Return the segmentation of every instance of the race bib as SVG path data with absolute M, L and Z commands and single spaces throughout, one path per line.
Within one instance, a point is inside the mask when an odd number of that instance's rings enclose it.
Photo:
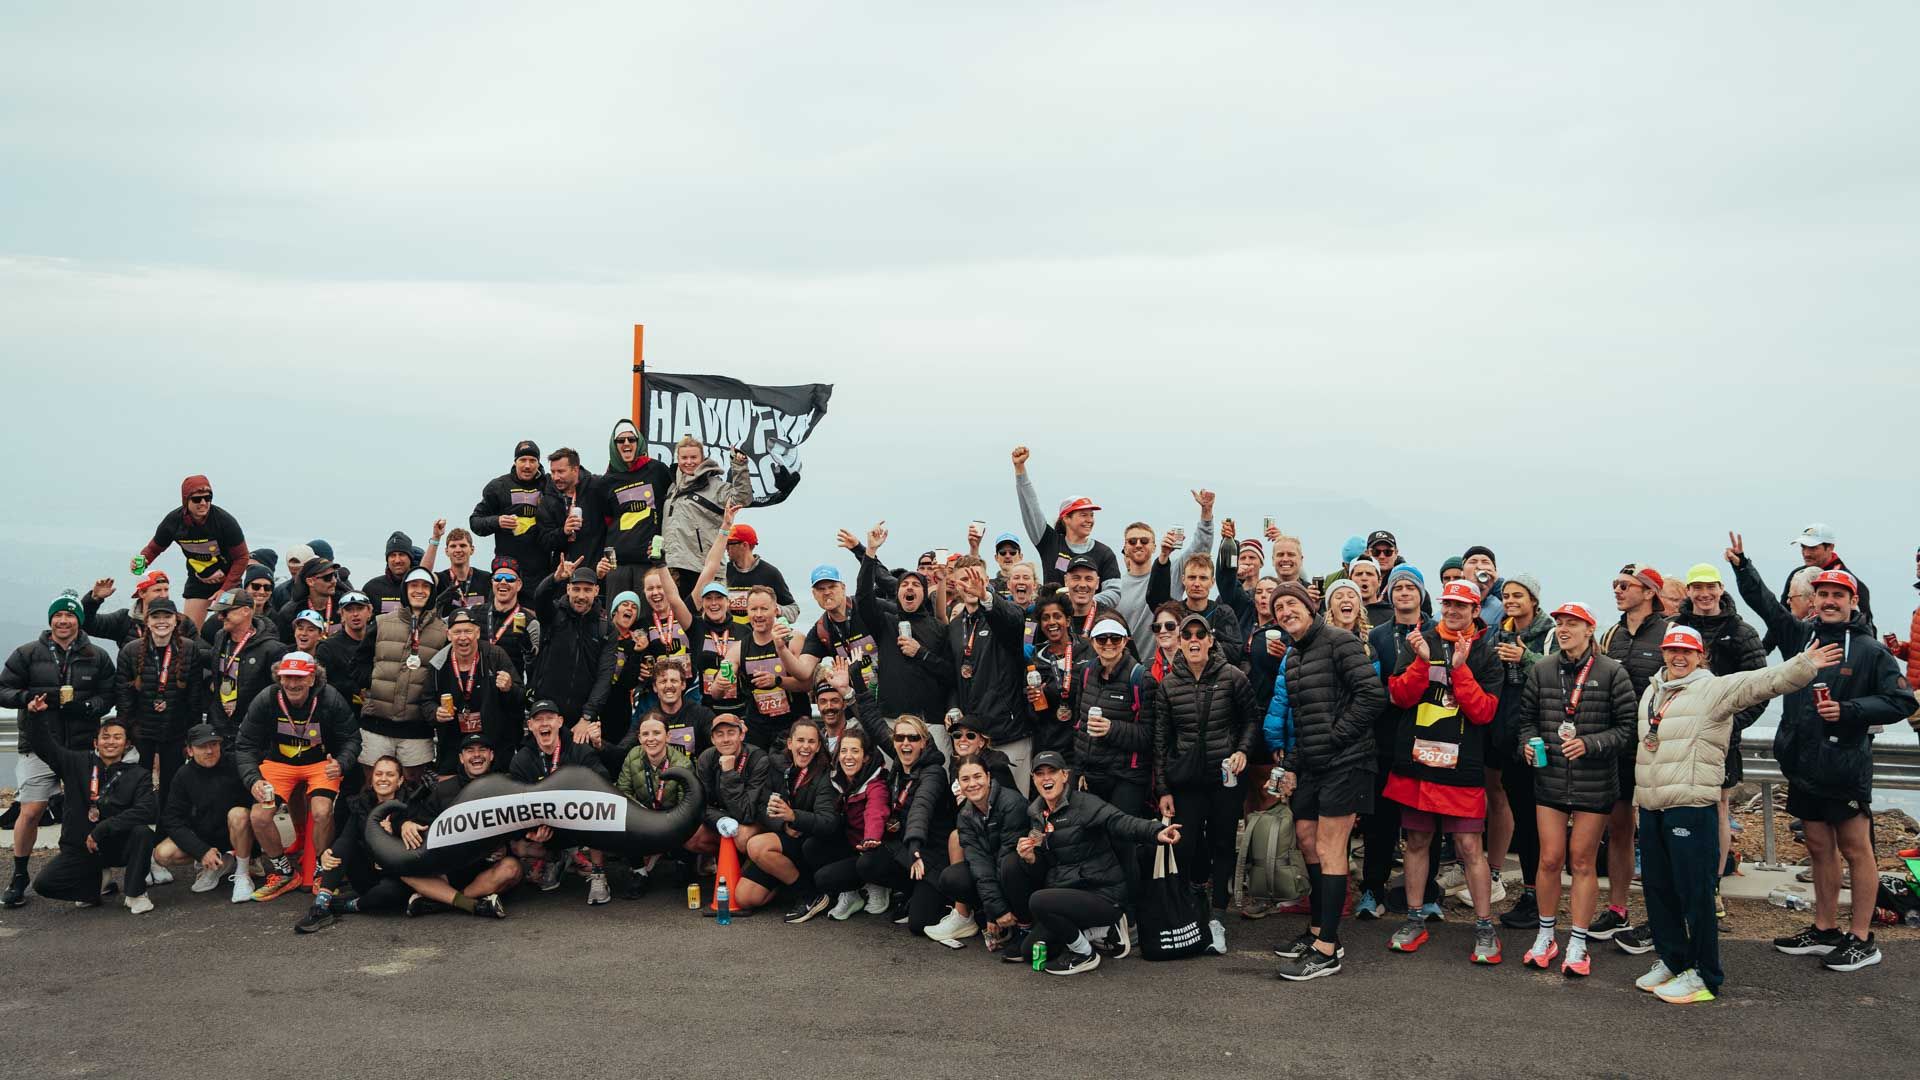
M 462 735 L 481 733 L 482 729 L 481 715 L 478 711 L 466 709 L 456 711 L 456 721 Z
M 1459 744 L 1421 739 L 1415 739 L 1413 747 L 1413 758 L 1416 763 L 1432 768 L 1443 769 L 1452 769 L 1457 766 L 1459 758 Z
M 756 709 L 762 716 L 773 717 L 786 715 L 790 709 L 790 701 L 786 692 L 778 687 L 770 689 L 755 689 L 752 696 Z

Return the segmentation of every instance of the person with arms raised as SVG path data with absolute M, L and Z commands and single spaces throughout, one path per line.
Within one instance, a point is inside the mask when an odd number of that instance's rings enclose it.
M 947 627 L 947 647 L 957 678 L 954 705 L 968 718 L 982 725 L 995 744 L 1009 758 L 1017 784 L 1025 784 L 1033 750 L 1033 723 L 1024 692 L 1024 614 L 1014 602 L 991 593 L 980 560 L 962 556 L 951 575 L 961 607 Z
M 861 560 L 855 602 L 867 626 L 873 628 L 879 655 L 879 666 L 886 676 L 878 681 L 879 700 L 887 715 L 911 714 L 925 716 L 942 715 L 954 688 L 954 670 L 945 639 L 946 626 L 931 609 L 927 578 L 916 570 L 899 575 L 893 598 L 881 595 L 877 582 L 885 570 L 876 554 L 888 537 L 883 521 L 869 530 L 864 548 L 843 530 L 839 540 Z M 944 733 L 935 731 L 937 742 Z
M 1075 556 L 1086 556 L 1098 570 L 1099 588 L 1118 587 L 1121 576 L 1120 564 L 1110 547 L 1092 538 L 1096 512 L 1101 508 L 1087 497 L 1074 497 L 1063 502 L 1051 523 L 1045 518 L 1037 495 L 1026 471 L 1030 452 L 1026 446 L 1014 447 L 1011 457 L 1016 477 L 1016 491 L 1027 532 L 1034 543 L 1043 583 L 1062 584 L 1069 566 Z
M 739 448 L 731 451 L 731 478 L 723 478 L 721 464 L 707 456 L 704 444 L 690 434 L 681 438 L 675 446 L 675 465 L 665 496 L 663 543 L 666 564 L 671 568 L 682 596 L 698 596 L 696 584 L 706 554 L 717 538 L 727 533 L 732 523 L 726 519 L 728 506 L 751 506 L 753 494 L 750 460 Z M 619 475 L 616 470 L 609 469 L 610 475 Z
M 134 583 L 134 604 L 129 608 L 111 612 L 100 612 L 100 606 L 113 594 L 115 582 L 111 577 L 98 579 L 91 590 L 81 595 L 82 614 L 82 630 L 95 641 L 111 641 L 118 647 L 140 638 L 147 607 L 162 599 L 171 600 L 170 580 L 164 571 L 155 568 L 149 570 Z M 199 631 L 198 626 L 190 623 L 181 632 L 194 637 Z

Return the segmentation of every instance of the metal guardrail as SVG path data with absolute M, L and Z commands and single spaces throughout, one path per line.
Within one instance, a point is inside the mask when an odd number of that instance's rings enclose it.
M 1755 867 L 1762 870 L 1786 870 L 1777 860 L 1776 831 L 1773 812 L 1774 786 L 1785 782 L 1770 746 L 1752 747 L 1743 745 L 1742 759 L 1745 781 L 1760 784 L 1763 808 L 1763 858 Z M 1920 790 L 1920 746 L 1882 744 L 1874 747 L 1873 790 Z

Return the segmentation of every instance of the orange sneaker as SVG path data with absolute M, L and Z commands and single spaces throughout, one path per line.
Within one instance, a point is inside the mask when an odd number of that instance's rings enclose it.
M 1552 961 L 1560 955 L 1560 951 L 1557 941 L 1550 940 L 1544 950 L 1530 949 L 1523 957 L 1523 966 L 1533 967 L 1544 971 L 1548 969 Z
M 1578 961 L 1570 958 L 1563 961 L 1561 967 L 1561 972 L 1564 976 L 1579 977 L 1585 977 L 1591 975 L 1591 959 L 1590 954 L 1582 954 Z
M 293 875 L 270 872 L 262 885 L 253 892 L 252 897 L 254 901 L 261 902 L 271 901 L 295 889 L 298 884 L 297 878 Z

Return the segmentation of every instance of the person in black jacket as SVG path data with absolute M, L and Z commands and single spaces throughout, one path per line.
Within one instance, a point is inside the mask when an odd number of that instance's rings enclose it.
M 897 923 L 904 917 L 911 933 L 918 934 L 941 920 L 944 905 L 937 887 L 938 873 L 947 865 L 956 809 L 943 755 L 933 743 L 924 721 L 908 714 L 897 718 L 891 723 L 891 744 L 885 748 L 895 760 L 896 770 L 885 843 L 859 856 L 859 875 L 867 884 L 891 891 L 892 916 Z
M 1775 949 L 1790 955 L 1822 955 L 1827 969 L 1847 972 L 1881 962 L 1872 934 L 1873 903 L 1854 903 L 1849 932 L 1837 926 L 1837 899 L 1841 881 L 1840 862 L 1844 858 L 1855 882 L 1877 881 L 1871 815 L 1874 726 L 1899 724 L 1913 708 L 1914 696 L 1898 663 L 1875 636 L 1870 622 L 1857 608 L 1857 582 L 1847 570 L 1823 570 L 1813 578 L 1814 618 L 1798 621 L 1765 586 L 1736 534 L 1731 534 L 1727 559 L 1735 567 L 1740 595 L 1761 617 L 1789 654 L 1815 645 L 1840 644 L 1844 650 L 1840 667 L 1822 670 L 1816 683 L 1785 696 L 1773 751 L 1789 787 L 1787 813 L 1805 822 L 1806 842 L 1814 872 L 1815 900 L 1813 924 L 1798 933 L 1774 940 Z
M 1554 936 L 1563 867 L 1571 864 L 1573 933 L 1562 972 L 1581 975 L 1591 968 L 1586 956 L 1598 894 L 1596 859 L 1599 842 L 1618 792 L 1617 756 L 1632 757 L 1636 701 L 1625 666 L 1599 652 L 1592 639 L 1597 620 L 1585 604 L 1568 603 L 1553 611 L 1558 652 L 1534 665 L 1520 691 L 1520 703 L 1514 715 L 1516 756 L 1534 772 L 1536 815 L 1540 844 L 1535 890 L 1539 914 L 1536 940 L 1523 956 L 1523 965 L 1545 969 L 1560 952 Z M 1544 765 L 1530 742 L 1536 738 L 1544 745 Z
M 1073 720 L 1072 766 L 1082 787 L 1130 815 L 1146 811 L 1154 759 L 1153 719 L 1148 699 L 1157 687 L 1143 666 L 1129 656 L 1130 631 L 1117 619 L 1106 619 L 1095 625 L 1091 638 L 1093 656 L 1076 667 L 1068 693 L 1068 707 Z M 1133 860 L 1122 860 L 1127 869 L 1137 869 Z
M 606 544 L 614 550 L 617 566 L 606 582 L 610 592 L 638 591 L 641 576 L 648 567 L 663 563 L 664 545 L 655 545 L 656 538 L 661 537 L 669 485 L 674 477 L 672 467 L 648 455 L 631 420 L 622 417 L 610 433 L 608 469 L 596 479 L 605 523 Z
M 129 608 L 111 612 L 100 612 L 100 606 L 114 592 L 114 578 L 97 579 L 92 589 L 81 595 L 83 631 L 96 641 L 105 640 L 124 645 L 140 636 L 148 606 L 160 600 L 171 600 L 170 582 L 165 572 L 156 568 L 150 570 L 134 583 L 134 604 Z M 181 632 L 190 635 L 198 635 L 198 627 L 190 623 Z
M 91 745 L 98 723 L 113 705 L 115 672 L 112 660 L 79 629 L 83 606 L 71 591 L 55 598 L 48 610 L 49 629 L 34 640 L 15 648 L 0 671 L 0 708 L 42 712 L 53 742 L 70 750 L 84 751 Z M 0 897 L 0 906 L 17 907 L 24 903 L 28 884 L 28 857 L 33 848 L 42 815 L 57 790 L 58 778 L 53 762 L 28 751 L 16 765 L 16 805 L 18 812 L 13 834 L 14 847 L 13 874 L 8 887 Z
M 1371 810 L 1374 790 L 1374 722 L 1388 700 L 1383 685 L 1359 640 L 1346 631 L 1326 624 L 1311 593 L 1298 581 L 1284 581 L 1278 587 L 1274 602 L 1278 620 L 1294 644 L 1283 671 L 1296 744 L 1279 789 L 1291 795 L 1298 842 L 1305 857 L 1315 912 L 1306 933 L 1275 952 L 1288 961 L 1277 974 L 1288 981 L 1302 981 L 1338 973 L 1343 952 L 1338 941 L 1338 924 L 1346 901 L 1348 839 L 1358 814 Z
M 1242 634 L 1242 625 L 1231 606 L 1209 598 L 1214 584 L 1213 560 L 1200 551 L 1188 556 L 1180 568 L 1181 602 L 1187 612 L 1203 616 L 1212 628 L 1216 651 L 1226 663 L 1244 669 L 1246 663 L 1245 650 L 1246 641 Z M 1157 574 L 1149 586 L 1148 601 L 1154 608 L 1170 599 L 1169 590 Z M 1166 566 L 1164 556 L 1157 566 Z
M 752 835 L 743 848 L 750 866 L 745 869 L 735 894 L 734 909 L 758 907 L 770 901 L 782 886 L 796 887 L 799 903 L 785 915 L 786 922 L 803 922 L 825 910 L 833 899 L 815 888 L 803 853 L 805 840 L 810 837 L 830 838 L 839 834 L 844 825 L 831 779 L 832 764 L 824 753 L 820 727 L 812 719 L 795 719 L 784 740 L 785 754 L 774 756 L 770 769 L 771 788 L 762 817 L 767 828 Z
M 297 831 L 302 820 L 310 824 L 313 849 L 322 851 L 333 838 L 333 809 L 343 780 L 357 765 L 361 743 L 358 719 L 333 687 L 315 684 L 317 666 L 309 654 L 290 651 L 274 667 L 276 685 L 256 695 L 244 714 L 235 739 L 236 765 L 255 802 L 251 810 L 252 824 L 270 872 L 253 898 L 268 902 L 299 885 L 292 861 L 286 854 L 274 819 L 276 806 L 285 803 L 292 812 Z
M 581 467 L 578 452 L 569 447 L 562 447 L 548 455 L 550 492 L 539 507 L 539 527 L 543 544 L 554 556 L 594 566 L 603 559 L 605 549 L 607 513 L 599 480 Z M 605 571 L 610 574 L 615 567 L 609 565 Z
M 888 534 L 882 526 L 869 531 L 866 547 L 853 547 L 861 562 L 854 605 L 874 634 L 878 646 L 880 671 L 884 673 L 878 689 L 881 704 L 890 716 L 906 713 L 928 717 L 942 714 L 954 689 L 954 666 L 945 641 L 946 627 L 930 609 L 927 580 L 919 573 L 911 571 L 900 575 L 891 597 L 884 594 L 878 581 L 885 571 L 876 554 Z M 943 733 L 935 731 L 937 743 Z
M 1363 834 L 1364 858 L 1354 916 L 1358 919 L 1379 919 L 1388 906 L 1387 884 L 1400 842 L 1402 807 L 1384 795 L 1384 786 L 1389 779 L 1398 729 L 1409 711 L 1394 707 L 1390 699 L 1374 721 L 1375 775 L 1374 803 L 1370 811 L 1361 815 L 1358 822 Z M 1430 604 L 1419 569 L 1403 563 L 1392 570 L 1387 591 L 1392 610 L 1392 620 L 1373 626 L 1366 647 L 1384 680 L 1399 674 L 1415 657 L 1404 641 L 1416 630 L 1423 634 L 1433 634 L 1435 624 L 1421 613 Z M 1422 895 L 1438 898 L 1437 875 L 1439 860 L 1432 860 Z M 1525 925 L 1530 929 L 1534 924 L 1530 918 Z
M 1243 807 L 1243 793 L 1237 790 L 1238 776 L 1245 770 L 1252 731 L 1261 716 L 1245 675 L 1218 651 L 1213 624 L 1207 614 L 1189 611 L 1178 629 L 1181 654 L 1149 697 L 1160 816 L 1181 825 L 1181 862 L 1184 875 L 1196 888 L 1207 889 L 1214 916 L 1210 924 L 1216 952 L 1225 953 L 1224 913 L 1231 896 L 1236 855 L 1236 831 Z
M 364 841 L 365 824 L 373 808 L 400 796 L 404 770 L 397 758 L 387 754 L 372 762 L 367 786 L 343 802 L 340 815 L 341 826 L 332 844 L 319 853 L 313 903 L 294 928 L 297 933 L 313 933 L 332 925 L 340 914 L 396 910 L 406 905 L 410 888 L 401 879 L 384 874 L 374 861 Z M 343 885 L 351 884 L 354 896 L 339 897 Z M 423 779 L 415 790 L 424 794 L 430 781 Z M 391 821 L 385 823 L 390 832 L 394 826 Z
M 339 631 L 323 640 L 314 651 L 316 662 L 325 673 L 327 684 L 334 687 L 348 703 L 350 709 L 357 715 L 365 705 L 373 671 L 375 636 L 370 630 L 373 610 L 370 598 L 359 592 L 350 592 L 339 599 L 341 626 Z
M 745 724 L 738 716 L 724 713 L 713 718 L 710 728 L 711 746 L 696 759 L 694 770 L 706 794 L 707 805 L 703 813 L 703 827 L 689 846 L 707 855 L 717 851 L 720 839 L 731 839 L 740 850 L 765 826 L 762 820 L 772 783 L 770 755 L 743 741 Z
M 958 593 L 962 608 L 951 617 L 946 636 L 948 653 L 956 673 L 954 704 L 967 717 L 985 725 L 996 746 L 1010 758 L 1017 783 L 1025 785 L 1032 752 L 1033 720 L 1023 692 L 1025 615 L 1015 603 L 990 592 L 982 563 L 975 557 L 962 557 L 948 582 Z
M 580 720 L 595 685 L 604 649 L 612 633 L 603 607 L 599 604 L 600 582 L 592 568 L 563 559 L 554 573 L 541 578 L 532 602 L 542 624 L 542 641 L 528 681 L 530 695 L 554 702 L 569 721 Z
M 970 755 L 959 758 L 956 771 L 960 797 L 957 826 L 961 856 L 938 874 L 937 888 L 955 907 L 945 918 L 923 931 L 935 941 L 955 942 L 978 931 L 977 918 L 985 919 L 989 951 L 1001 952 L 1011 940 L 1021 946 L 1032 921 L 1024 889 L 1019 896 L 1021 908 L 1016 912 L 1000 882 L 1006 860 L 1017 858 L 1015 847 L 1028 828 L 1028 803 L 1018 790 L 994 781 L 984 760 Z
M 276 636 L 269 622 L 254 615 L 246 596 L 231 590 L 215 598 L 210 609 L 210 622 L 218 627 L 212 642 L 207 719 L 231 744 L 237 727 L 259 694 L 272 684 L 274 667 L 290 648 Z
M 562 732 L 563 718 L 559 705 L 551 700 L 538 700 L 529 709 L 527 719 L 528 736 L 515 753 L 508 771 L 513 779 L 524 784 L 536 784 L 567 765 L 580 765 L 590 769 L 606 781 L 611 779 L 598 749 L 588 744 L 568 742 Z M 555 831 L 542 824 L 511 843 L 512 853 L 526 861 L 526 876 L 544 892 L 558 888 L 567 853 L 549 846 Z M 595 906 L 610 903 L 612 893 L 606 877 L 604 852 L 594 848 L 586 853 L 588 869 L 588 905 Z
M 180 627 L 180 618 L 170 599 L 152 601 L 142 624 L 144 636 L 123 646 L 116 662 L 116 714 L 133 728 L 141 760 L 157 773 L 160 805 L 164 806 L 174 778 L 186 758 L 186 731 L 203 719 L 208 691 L 207 676 L 212 651 Z
M 405 876 L 399 880 L 412 892 L 405 899 L 405 915 L 413 917 L 454 909 L 482 918 L 506 918 L 501 895 L 514 889 L 527 874 L 521 861 L 514 855 L 517 850 L 545 851 L 544 845 L 553 835 L 550 827 L 543 825 L 523 835 L 528 839 L 511 841 L 446 874 L 434 877 Z M 493 748 L 482 739 L 470 735 L 463 740 L 460 771 L 451 779 L 435 783 L 426 793 L 413 799 L 407 819 L 399 825 L 399 836 L 409 848 L 418 848 L 425 840 L 430 824 L 456 802 L 466 785 L 492 771 Z M 540 768 L 538 761 L 522 768 L 521 755 L 515 755 L 516 779 Z M 365 906 L 341 908 L 337 901 L 331 910 L 365 910 Z M 555 872 L 552 885 L 543 884 L 543 890 L 557 886 L 558 876 Z M 561 760 L 563 764 L 592 763 Z M 557 722 L 553 729 L 558 739 Z
M 253 885 L 244 865 L 252 855 L 254 839 L 248 812 L 251 801 L 231 757 L 225 753 L 218 731 L 202 721 L 189 730 L 185 741 L 192 759 L 177 774 L 159 814 L 161 838 L 155 846 L 151 860 L 159 866 L 199 865 L 192 892 L 212 892 L 229 871 L 236 872 L 234 902 L 250 901 Z
M 33 878 L 33 890 L 50 899 L 70 900 L 89 907 L 101 904 L 106 870 L 122 866 L 126 867 L 122 889 L 126 906 L 136 915 L 153 909 L 145 895 L 154 835 L 148 827 L 156 820 L 155 798 L 148 769 L 124 760 L 129 743 L 125 723 L 111 716 L 98 724 L 89 751 L 73 750 L 57 743 L 48 728 L 54 709 L 43 694 L 32 698 L 21 716 L 23 734 L 32 752 L 51 764 L 59 776 L 66 795 L 59 854 Z
M 474 610 L 486 641 L 501 648 L 512 658 L 516 671 L 524 684 L 531 679 L 542 636 L 542 628 L 529 598 L 527 606 L 520 601 L 523 586 L 517 563 L 509 557 L 493 559 L 490 573 L 491 602 Z
M 459 748 L 467 735 L 480 734 L 493 749 L 498 764 L 506 751 L 519 745 L 524 726 L 525 695 L 510 658 L 500 647 L 482 643 L 480 628 L 470 609 L 458 609 L 448 618 L 449 645 L 427 662 L 435 670 L 434 682 L 437 701 L 435 712 L 436 776 L 448 780 L 457 772 Z M 502 763 L 495 771 L 506 771 Z
M 1178 823 L 1166 825 L 1122 813 L 1092 794 L 1074 791 L 1062 756 L 1049 751 L 1036 757 L 1032 774 L 1037 794 L 1029 807 L 1028 832 L 1015 843 L 1016 857 L 1027 866 L 1023 874 L 1004 874 L 1000 884 L 1009 891 L 1040 884 L 1026 899 L 1038 937 L 1048 945 L 1047 973 L 1067 977 L 1097 968 L 1101 960 L 1084 930 L 1111 925 L 1118 955 L 1127 955 L 1129 935 L 1122 903 L 1125 882 L 1114 854 L 1119 841 L 1179 844 L 1183 829 Z M 1223 941 L 1214 951 L 1224 952 Z
M 1635 701 L 1644 695 L 1653 678 L 1664 667 L 1659 648 L 1669 626 L 1659 602 L 1666 582 L 1657 570 L 1643 564 L 1627 564 L 1615 576 L 1611 587 L 1621 620 L 1602 634 L 1597 645 L 1600 652 L 1618 661 L 1630 675 Z M 1632 751 L 1617 755 L 1617 797 L 1611 812 L 1607 832 L 1608 908 L 1599 914 L 1588 933 L 1598 940 L 1612 940 L 1623 950 L 1637 955 L 1652 950 L 1651 930 L 1645 925 L 1632 925 L 1629 912 L 1634 865 L 1634 831 L 1637 821 L 1633 800 L 1635 781 Z
M 513 558 L 525 579 L 538 580 L 550 572 L 554 561 L 538 528 L 540 509 L 552 488 L 542 464 L 538 446 L 530 440 L 523 440 L 515 446 L 512 470 L 487 482 L 470 516 L 469 527 L 475 536 L 495 537 L 493 555 Z

